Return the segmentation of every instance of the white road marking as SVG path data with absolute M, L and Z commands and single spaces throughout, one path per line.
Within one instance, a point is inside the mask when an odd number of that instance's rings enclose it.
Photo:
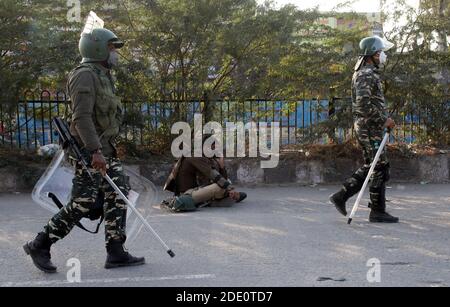
M 46 286 L 69 285 L 101 284 L 115 283 L 138 282 L 162 281 L 167 280 L 185 280 L 202 279 L 213 278 L 217 277 L 213 274 L 197 274 L 195 275 L 179 275 L 156 277 L 129 277 L 117 278 L 95 279 L 82 279 L 80 283 L 71 283 L 65 280 L 59 280 L 37 281 L 15 282 L 4 282 L 0 283 L 0 287 L 27 287 Z

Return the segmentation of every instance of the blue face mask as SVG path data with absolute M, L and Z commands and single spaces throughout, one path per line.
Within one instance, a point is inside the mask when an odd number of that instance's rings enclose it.
M 118 66 L 119 62 L 119 53 L 118 55 L 117 51 L 113 50 L 114 51 L 110 51 L 108 59 L 108 61 L 107 61 L 110 68 L 113 68 Z

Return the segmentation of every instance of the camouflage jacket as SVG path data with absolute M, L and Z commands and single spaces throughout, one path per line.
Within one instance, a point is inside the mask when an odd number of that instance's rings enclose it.
M 352 103 L 353 113 L 355 120 L 362 119 L 368 124 L 382 127 L 386 121 L 387 117 L 385 102 L 380 75 L 374 65 L 365 65 L 355 72 L 352 79 Z

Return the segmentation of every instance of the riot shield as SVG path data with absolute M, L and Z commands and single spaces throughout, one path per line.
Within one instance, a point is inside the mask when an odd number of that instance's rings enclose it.
M 50 164 L 33 189 L 32 196 L 33 201 L 53 214 L 57 213 L 59 209 L 51 196 L 55 196 L 64 206 L 69 202 L 71 196 L 72 180 L 74 176 L 74 168 L 66 161 L 64 152 L 61 148 L 55 155 Z M 130 177 L 131 190 L 128 196 L 129 199 L 136 209 L 140 212 L 143 217 L 147 219 L 151 213 L 153 204 L 157 197 L 157 191 L 153 183 L 128 167 L 124 166 L 125 174 Z M 127 242 L 132 242 L 142 229 L 143 224 L 131 210 L 127 209 Z M 98 221 L 92 221 L 87 218 L 83 218 L 81 222 L 87 229 L 92 230 L 96 228 Z

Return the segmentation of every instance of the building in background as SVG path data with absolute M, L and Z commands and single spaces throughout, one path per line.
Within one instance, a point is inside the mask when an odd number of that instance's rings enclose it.
M 357 28 L 362 29 L 366 29 L 368 36 L 375 35 L 382 36 L 383 32 L 382 17 L 380 12 L 373 12 L 371 13 L 351 13 L 347 14 L 343 13 L 339 13 L 339 17 L 325 17 L 320 19 L 319 22 L 322 25 L 328 26 L 335 29 L 342 29 L 340 30 Z M 355 14 L 359 17 L 365 17 L 366 21 L 367 22 L 363 22 L 364 18 L 355 18 Z

